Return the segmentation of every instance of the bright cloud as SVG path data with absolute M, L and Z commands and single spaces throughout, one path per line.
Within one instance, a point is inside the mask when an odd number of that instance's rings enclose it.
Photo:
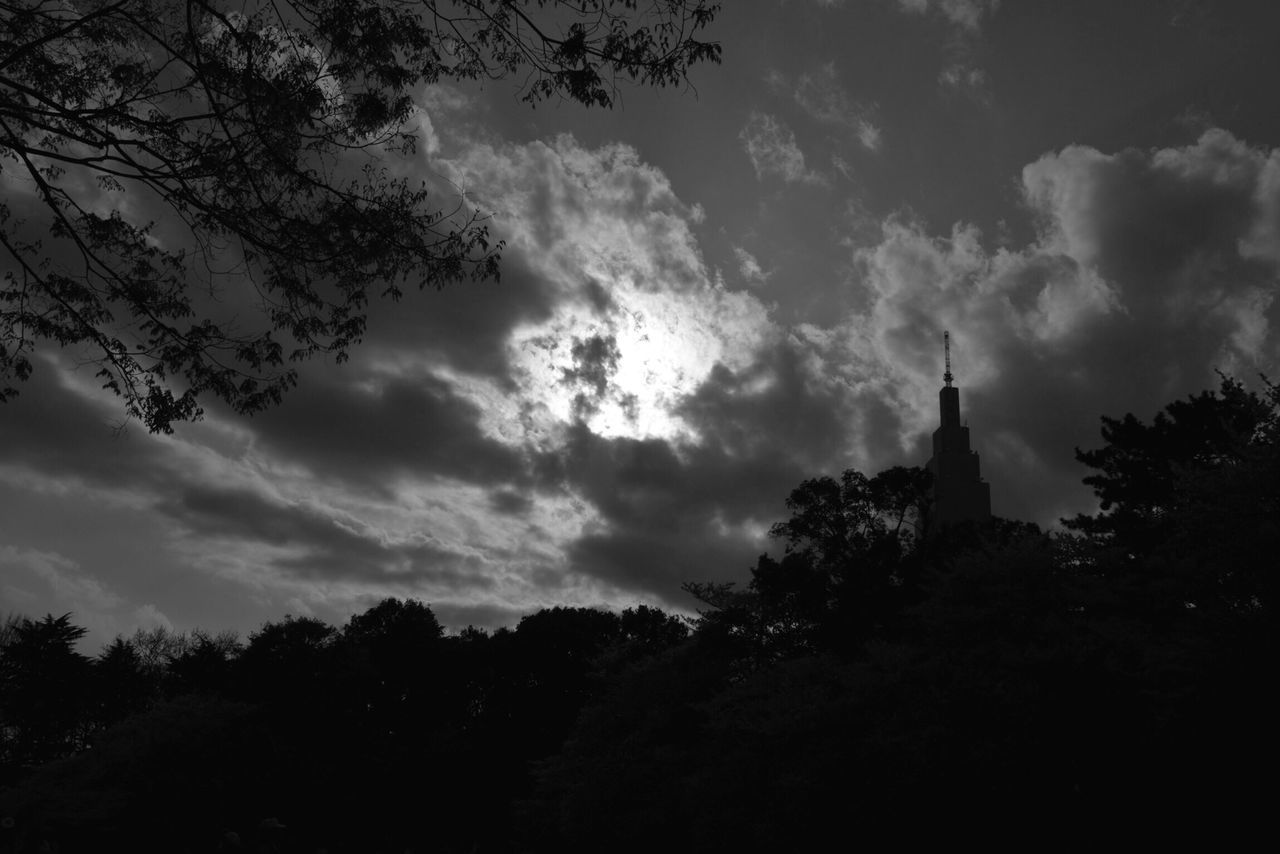
M 677 198 L 663 173 L 641 162 L 634 150 L 620 144 L 589 152 L 568 136 L 551 142 L 499 148 L 472 147 L 449 167 L 487 189 L 485 203 L 492 206 L 513 250 L 524 252 L 541 277 L 555 284 L 556 300 L 544 317 L 515 325 L 507 341 L 507 355 L 519 393 L 517 409 L 530 438 L 556 442 L 579 415 L 598 435 L 696 439 L 674 411 L 683 397 L 696 389 L 716 364 L 744 365 L 771 326 L 763 306 L 753 296 L 729 291 L 707 271 L 692 230 L 701 213 Z M 514 425 L 489 424 L 494 435 L 515 436 Z M 610 356 L 603 364 L 587 365 L 593 354 Z

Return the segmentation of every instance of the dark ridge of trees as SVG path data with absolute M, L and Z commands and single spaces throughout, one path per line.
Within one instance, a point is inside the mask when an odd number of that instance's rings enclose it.
M 384 851 L 431 848 L 445 851 L 508 850 L 512 844 L 509 803 L 531 792 L 530 762 L 558 751 L 585 700 L 612 675 L 686 641 L 687 622 L 644 605 L 618 614 L 582 608 L 553 608 L 528 616 L 513 630 L 444 632 L 428 605 L 412 600 L 386 599 L 337 628 L 311 617 L 289 617 L 263 625 L 243 643 L 230 634 L 177 634 L 162 627 L 115 639 L 93 660 L 73 650 L 84 631 L 64 617 L 16 621 L 0 650 L 0 759 L 5 769 L 0 796 L 0 818 L 10 817 L 14 827 L 0 826 L 0 850 L 37 850 L 44 841 L 57 841 L 62 850 L 225 850 L 227 832 L 283 850 Z M 286 829 L 261 827 L 272 817 Z
M 784 553 L 758 559 L 746 587 L 690 583 L 705 610 L 693 624 L 645 606 L 618 613 L 555 607 L 526 617 L 513 629 L 445 633 L 425 603 L 387 599 L 338 628 L 304 616 L 267 623 L 243 642 L 229 635 L 151 630 L 115 640 L 92 660 L 75 652 L 82 631 L 69 616 L 10 620 L 0 627 L 0 851 L 62 850 L 491 851 L 809 850 L 834 840 L 874 847 L 977 840 L 999 848 L 1077 850 L 1100 844 L 1236 846 L 1266 829 L 1274 803 L 1276 744 L 1274 586 L 1280 494 L 1280 392 L 1270 384 L 1260 396 L 1225 378 L 1221 389 L 1172 404 L 1153 421 L 1104 419 L 1102 447 L 1079 454 L 1104 505 L 1057 534 L 1005 519 L 917 536 L 929 482 L 918 468 L 804 481 L 786 503 L 791 516 L 772 528 Z
M 837 840 L 873 845 L 976 841 L 1001 848 L 1083 850 L 1101 844 L 1241 844 L 1266 831 L 1276 788 L 1263 780 L 1280 758 L 1276 737 L 1274 591 L 1280 523 L 1280 393 L 1271 383 L 1257 396 L 1225 377 L 1220 390 L 1173 404 L 1149 426 L 1135 418 L 1104 419 L 1103 448 L 1079 455 L 1103 504 L 1100 514 L 1076 518 L 1062 535 L 1010 520 L 951 528 L 930 539 L 892 537 L 893 507 L 857 472 L 802 483 L 787 502 L 793 516 L 773 529 L 788 547 L 782 559 L 760 558 L 746 589 L 695 583 L 687 588 L 706 605 L 691 642 L 622 674 L 589 702 L 561 752 L 540 766 L 539 786 L 525 813 L 540 850 L 653 851 L 678 838 L 684 851 L 809 850 Z

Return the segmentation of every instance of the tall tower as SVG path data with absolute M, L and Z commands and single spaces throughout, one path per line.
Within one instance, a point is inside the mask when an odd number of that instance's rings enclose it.
M 944 332 L 945 371 L 944 386 L 939 390 L 940 426 L 933 432 L 933 454 L 926 466 L 934 477 L 931 525 L 934 530 L 962 521 L 987 521 L 990 517 L 990 486 L 982 480 L 979 467 L 979 455 L 970 449 L 969 428 L 961 424 L 958 388 L 952 385 L 949 332 Z

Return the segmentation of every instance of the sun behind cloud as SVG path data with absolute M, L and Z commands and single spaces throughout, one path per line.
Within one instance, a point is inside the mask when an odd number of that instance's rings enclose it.
M 556 298 L 547 315 L 512 328 L 505 346 L 515 384 L 516 405 L 506 407 L 506 417 L 524 419 L 525 439 L 559 438 L 568 426 L 580 420 L 600 437 L 697 441 L 697 432 L 677 412 L 684 398 L 696 391 L 718 364 L 737 370 L 750 363 L 760 345 L 775 333 L 765 306 L 750 293 L 731 291 L 706 265 L 694 233 L 701 211 L 679 200 L 664 173 L 641 161 L 636 150 L 619 143 L 588 151 L 569 135 L 523 146 L 473 147 L 449 167 L 487 190 L 482 204 L 491 207 L 512 251 L 523 253 L 539 276 L 553 284 Z M 513 438 L 518 433 L 511 424 L 493 426 L 495 434 Z

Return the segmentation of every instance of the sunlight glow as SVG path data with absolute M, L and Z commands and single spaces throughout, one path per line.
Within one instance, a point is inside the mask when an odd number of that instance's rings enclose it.
M 525 413 L 537 413 L 548 422 L 538 425 L 544 432 L 580 419 L 601 437 L 698 441 L 698 434 L 675 412 L 681 400 L 695 390 L 719 361 L 739 366 L 747 358 L 729 330 L 715 328 L 715 317 L 701 310 L 702 295 L 642 291 L 625 285 L 611 293 L 617 308 L 604 318 L 582 303 L 564 303 L 548 321 L 516 329 L 508 343 L 510 358 L 524 381 Z M 612 343 L 615 359 L 593 366 L 585 363 L 574 345 L 600 338 Z

